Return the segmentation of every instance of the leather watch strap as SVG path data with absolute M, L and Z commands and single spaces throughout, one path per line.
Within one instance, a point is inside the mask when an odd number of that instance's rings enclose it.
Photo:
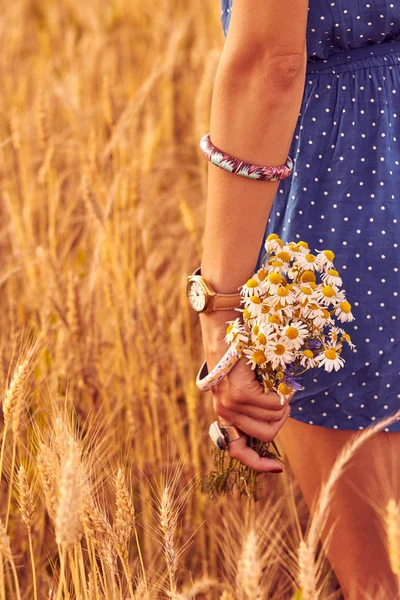
M 213 290 L 212 302 L 212 306 L 211 311 L 217 311 L 226 310 L 231 308 L 235 308 L 240 306 L 242 298 L 241 294 L 239 292 L 235 293 L 225 294 L 218 293 Z M 202 276 L 201 271 L 201 266 L 192 274 Z M 208 288 L 213 289 L 209 282 L 207 282 Z

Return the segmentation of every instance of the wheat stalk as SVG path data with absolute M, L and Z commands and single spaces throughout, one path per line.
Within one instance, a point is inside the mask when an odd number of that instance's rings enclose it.
M 69 454 L 65 461 L 61 467 L 61 473 L 57 506 L 55 518 L 56 541 L 59 546 L 67 548 L 72 547 L 79 542 L 81 526 L 79 513 L 80 509 L 81 488 L 80 471 L 80 454 L 78 445 L 75 440 L 70 440 L 69 447 Z
M 242 551 L 238 563 L 237 581 L 238 587 L 245 599 L 250 600 L 257 600 L 261 599 L 260 586 L 260 582 L 262 570 L 258 554 L 258 540 L 254 529 L 250 529 L 243 541 Z
M 25 468 L 21 465 L 18 472 L 19 509 L 23 520 L 27 528 L 29 548 L 32 572 L 34 600 L 37 600 L 37 591 L 36 572 L 32 539 L 32 525 L 35 506 L 33 494 L 29 484 L 29 480 Z
M 174 536 L 177 524 L 177 515 L 174 509 L 174 504 L 168 484 L 164 489 L 161 497 L 160 508 L 160 524 L 164 539 L 163 549 L 169 576 L 170 586 L 170 590 L 172 593 L 176 593 L 177 581 L 177 575 L 179 562 L 177 553 L 174 542 Z
M 315 600 L 319 597 L 316 588 L 316 583 L 317 579 L 315 561 L 314 553 L 313 549 L 308 546 L 303 539 L 300 543 L 298 552 L 299 556 L 299 580 L 302 591 L 302 600 Z
M 130 496 L 129 491 L 126 485 L 124 473 L 122 468 L 119 467 L 116 478 L 116 511 L 114 523 L 114 529 L 119 549 L 124 559 L 127 559 L 128 545 L 133 530 L 135 525 L 135 512 L 133 503 Z
M 15 436 L 18 432 L 23 401 L 25 384 L 28 377 L 28 368 L 30 364 L 30 357 L 28 357 L 19 364 L 14 373 L 12 379 L 4 397 L 2 409 L 6 428 L 7 428 L 11 425 L 12 430 Z
M 393 572 L 396 576 L 398 581 L 399 591 L 400 593 L 400 507 L 394 498 L 390 498 L 386 506 L 385 521 L 385 526 L 388 550 L 390 560 L 390 564 Z
M 48 512 L 51 519 L 54 521 L 56 513 L 57 503 L 57 482 L 56 478 L 59 470 L 58 460 L 55 454 L 46 444 L 42 443 L 40 446 L 39 452 L 37 458 L 37 465 L 45 498 L 46 506 Z

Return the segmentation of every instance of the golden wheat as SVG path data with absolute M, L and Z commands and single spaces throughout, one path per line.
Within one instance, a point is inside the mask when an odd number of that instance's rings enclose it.
M 193 484 L 199 474 L 212 467 L 206 426 L 213 417 L 211 404 L 194 385 L 196 370 L 203 357 L 198 319 L 188 308 L 184 292 L 184 275 L 197 265 L 201 255 L 207 168 L 198 148 L 198 139 L 207 130 L 213 83 L 223 43 L 219 3 L 167 0 L 129 3 L 124 0 L 55 2 L 22 0 L 3 4 L 0 30 L 2 83 L 0 119 L 2 182 L 0 198 L 0 377 L 3 409 L 0 495 L 0 600 L 35 598 L 102 600 L 156 600 L 175 599 L 239 600 L 243 597 L 289 600 L 295 591 L 300 564 L 300 579 L 311 593 L 321 576 L 315 550 L 325 512 L 334 492 L 333 480 L 322 497 L 307 544 L 307 558 L 296 553 L 303 534 L 297 522 L 307 518 L 299 495 L 294 499 L 289 478 L 278 488 L 267 478 L 263 507 L 246 505 L 235 496 L 210 502 Z M 396 554 L 398 498 L 387 510 L 388 541 L 394 573 L 398 571 Z M 318 588 L 321 598 L 333 587 L 332 580 Z M 341 474 L 340 464 L 332 478 Z

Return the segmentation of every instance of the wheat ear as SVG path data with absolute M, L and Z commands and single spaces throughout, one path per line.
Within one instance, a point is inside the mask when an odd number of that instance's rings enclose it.
M 18 472 L 18 489 L 19 495 L 18 499 L 19 509 L 23 520 L 27 528 L 28 536 L 30 558 L 31 562 L 33 586 L 34 600 L 37 600 L 37 589 L 36 572 L 33 548 L 32 539 L 32 524 L 35 507 L 33 494 L 29 484 L 29 480 L 25 468 L 21 465 Z
M 258 540 L 254 529 L 250 529 L 244 540 L 241 554 L 238 562 L 237 583 L 239 589 L 247 600 L 258 600 L 261 598 L 260 589 L 260 582 L 262 570 L 258 554 Z
M 385 523 L 388 551 L 391 567 L 393 572 L 396 576 L 398 581 L 398 587 L 400 593 L 400 505 L 391 497 L 386 505 Z

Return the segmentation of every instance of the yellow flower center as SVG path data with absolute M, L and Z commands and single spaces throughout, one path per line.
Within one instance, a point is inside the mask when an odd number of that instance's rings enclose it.
M 296 339 L 299 335 L 298 329 L 294 327 L 288 327 L 287 331 L 286 332 L 286 337 L 291 340 Z
M 268 234 L 267 241 L 278 240 L 279 238 L 279 236 L 277 234 L 273 233 L 269 235 Z
M 253 334 L 257 336 L 259 332 L 259 327 L 258 325 L 254 325 L 252 329 L 252 332 L 255 333 Z
M 234 324 L 230 324 L 227 328 L 226 330 L 226 334 L 229 334 L 232 330 L 234 326 Z
M 281 276 L 277 273 L 273 272 L 268 275 L 268 281 L 271 283 L 276 285 L 280 283 L 281 280 Z
M 330 314 L 328 310 L 326 309 L 322 309 L 322 316 L 327 319 L 330 317 Z
M 334 252 L 330 250 L 324 250 L 323 252 L 327 259 L 332 262 L 334 260 L 335 256 Z
M 343 339 L 347 342 L 351 342 L 351 338 L 349 334 L 345 333 L 343 335 Z
M 278 371 L 276 374 L 277 379 L 282 379 L 284 377 L 284 373 L 282 371 Z
M 313 358 L 314 356 L 314 352 L 308 349 L 304 350 L 303 354 L 308 358 Z
M 269 306 L 266 304 L 262 304 L 261 313 L 263 314 L 267 314 L 270 310 L 270 306 Z
M 335 290 L 332 288 L 333 287 L 328 285 L 322 287 L 322 294 L 326 297 L 332 297 L 336 296 Z
M 263 345 L 267 344 L 266 343 L 266 336 L 262 333 L 261 332 L 258 336 L 258 342 Z
M 272 389 L 273 385 L 273 381 L 269 379 L 265 380 L 264 381 L 264 386 L 268 388 L 268 389 Z
M 246 307 L 243 312 L 243 317 L 244 319 L 248 319 L 251 317 L 251 313 L 250 312 Z
M 281 321 L 278 315 L 273 314 L 268 317 L 268 321 L 275 324 L 281 324 Z
M 325 350 L 324 354 L 326 358 L 330 359 L 328 360 L 333 360 L 337 357 L 337 353 L 336 350 L 332 349 L 327 349 L 329 350 Z
M 278 386 L 278 392 L 284 395 L 288 395 L 292 393 L 293 389 L 293 387 L 282 382 Z
M 285 251 L 282 251 L 277 254 L 277 258 L 278 258 L 285 262 L 289 262 L 290 261 L 290 257 L 289 253 Z
M 264 364 L 262 363 L 266 362 L 266 357 L 263 351 L 262 350 L 258 350 L 254 352 L 252 357 L 254 362 L 259 365 Z
M 292 242 L 289 245 L 290 249 L 294 252 L 298 252 L 299 250 L 299 246 L 296 244 Z
M 301 276 L 300 278 L 302 283 L 315 282 L 316 282 L 316 275 L 311 271 L 304 271 Z
M 261 300 L 257 295 L 256 297 L 255 295 L 250 297 L 251 302 L 255 304 L 261 304 Z
M 258 276 L 261 281 L 264 281 L 267 275 L 267 271 L 264 269 L 260 269 L 258 273 Z
M 275 349 L 274 351 L 276 355 L 281 356 L 285 354 L 286 348 L 283 344 L 276 344 Z
M 331 337 L 333 341 L 337 341 L 337 339 L 338 337 L 336 332 L 332 332 Z
M 251 278 L 246 282 L 246 286 L 249 288 L 256 288 L 258 286 L 258 282 L 253 278 Z
M 303 294 L 310 295 L 312 294 L 312 289 L 309 287 L 304 286 L 300 288 L 300 290 Z
M 340 307 L 342 311 L 343 312 L 347 314 L 351 312 L 351 305 L 349 302 L 345 301 L 340 303 Z
M 314 263 L 316 259 L 317 258 L 313 255 L 309 253 L 305 255 L 305 257 L 306 261 L 310 263 Z
M 281 297 L 287 297 L 289 294 L 289 290 L 288 290 L 284 287 L 279 287 L 277 291 L 277 295 Z
M 333 269 L 328 269 L 327 273 L 332 276 L 337 277 L 339 276 L 339 274 L 337 270 Z
M 271 266 L 275 267 L 279 267 L 283 266 L 283 262 L 281 260 L 277 259 L 278 260 L 274 260 L 271 262 Z
M 304 241 L 299 241 L 298 244 L 299 247 L 303 247 L 308 249 L 309 247 L 308 243 Z

